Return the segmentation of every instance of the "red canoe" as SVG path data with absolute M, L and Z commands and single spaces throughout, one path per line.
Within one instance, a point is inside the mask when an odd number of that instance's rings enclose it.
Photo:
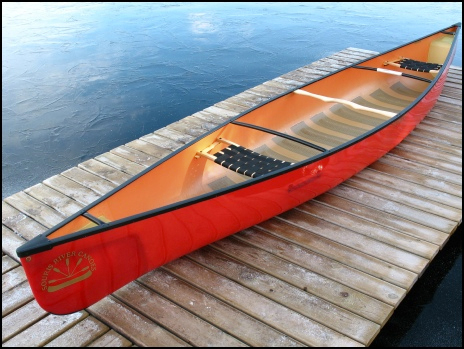
M 75 312 L 85 308 L 149 271 L 203 246 L 277 215 L 319 195 L 343 182 L 381 157 L 402 141 L 428 113 L 441 93 L 455 50 L 460 27 L 460 23 L 345 68 L 279 96 L 239 115 L 186 145 L 56 226 L 17 249 L 35 298 L 42 308 L 51 313 L 64 314 Z

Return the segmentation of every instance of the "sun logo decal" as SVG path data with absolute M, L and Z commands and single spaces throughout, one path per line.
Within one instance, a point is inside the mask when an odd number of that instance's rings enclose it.
M 54 292 L 82 281 L 90 277 L 96 269 L 96 265 L 94 260 L 90 255 L 80 251 L 79 252 L 73 251 L 60 255 L 51 262 L 46 268 L 42 275 L 41 285 L 42 291 Z

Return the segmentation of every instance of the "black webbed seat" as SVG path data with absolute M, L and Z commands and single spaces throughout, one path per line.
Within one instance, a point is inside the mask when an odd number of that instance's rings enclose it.
M 401 59 L 398 63 L 400 66 L 400 68 L 416 71 L 421 72 L 429 72 L 433 70 L 437 70 L 441 69 L 442 65 L 434 63 L 423 62 L 404 58 L 406 59 Z
M 233 171 L 250 177 L 255 178 L 282 168 L 289 166 L 293 164 L 289 162 L 280 160 L 257 153 L 242 146 L 234 144 L 230 144 L 229 146 L 219 151 L 213 155 L 215 157 L 214 162 Z

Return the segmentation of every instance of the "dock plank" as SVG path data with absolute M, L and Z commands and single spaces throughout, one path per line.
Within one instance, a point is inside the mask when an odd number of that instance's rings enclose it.
M 211 248 L 206 248 L 199 252 L 190 254 L 191 258 L 197 262 L 238 283 L 264 296 L 317 322 L 366 345 L 380 330 L 380 326 L 357 315 L 311 294 L 302 289 L 288 284 L 281 280 L 231 258 L 225 258 L 223 254 L 218 252 Z M 227 251 L 228 255 L 240 256 L 238 252 L 242 252 L 243 243 L 238 243 L 231 239 L 224 239 L 212 245 L 222 251 Z
M 7 227 L 19 236 L 28 240 L 46 231 L 47 228 L 36 221 L 29 216 L 26 215 L 4 201 L 2 201 L 2 227 Z M 2 247 L 4 242 L 2 239 Z
M 170 331 L 175 333 L 191 345 L 203 347 L 243 347 L 247 345 L 207 322 L 158 294 L 139 284 L 133 282 L 123 287 L 114 293 L 114 296 L 125 303 L 133 305 L 141 313 Z
M 153 347 L 160 346 L 174 346 L 179 347 L 190 346 L 186 342 L 167 331 L 141 314 L 132 309 L 123 303 L 110 296 L 105 298 L 87 309 L 90 313 L 104 323 L 109 323 L 114 330 L 120 333 L 125 333 L 127 338 L 137 345 Z
M 67 315 L 56 315 L 52 314 L 48 315 L 23 331 L 20 335 L 18 334 L 1 345 L 4 347 L 19 347 L 24 346 L 31 347 L 36 347 L 43 346 L 50 342 L 55 338 L 69 329 L 74 325 L 87 317 L 89 313 L 82 311 Z
M 334 195 L 333 191 L 321 195 L 314 199 L 314 202 L 318 202 L 322 204 L 326 204 L 336 209 L 341 210 L 353 214 L 377 224 L 397 231 L 428 242 L 441 246 L 448 240 L 449 234 L 443 232 L 412 221 L 408 219 L 392 214 L 381 211 L 373 207 L 367 206 L 360 203 L 349 200 L 343 197 Z
M 10 229 L 9 229 L 4 225 L 2 225 L 2 252 L 6 254 L 11 258 L 14 260 L 19 261 L 19 257 L 18 259 L 16 252 L 16 249 L 25 243 L 27 241 L 25 239 L 21 237 L 16 234 Z
M 17 285 L 27 280 L 24 270 L 22 267 L 17 267 L 3 274 L 2 275 L 2 293 L 3 293 L 11 289 Z
M 32 300 L 26 304 L 15 311 L 6 316 L 2 318 L 2 343 L 8 340 L 14 336 L 22 332 L 35 323 L 46 316 L 48 313 L 42 309 L 36 301 Z
M 199 289 L 187 282 L 178 278 L 163 268 L 159 268 L 142 276 L 139 281 L 146 286 L 162 294 L 186 309 L 187 309 L 239 339 L 250 346 L 260 346 L 299 347 L 304 345 L 269 326 L 251 316 Z
M 303 204 L 298 208 L 303 212 L 308 213 L 318 218 L 335 224 L 343 228 L 348 229 L 364 236 L 397 248 L 430 259 L 434 257 L 438 251 L 438 246 L 418 239 L 392 229 L 387 228 L 355 215 L 352 215 L 336 209 L 320 204 L 316 201 Z M 305 214 L 302 218 L 304 220 L 308 218 Z M 419 263 L 419 268 L 424 267 Z M 287 215 L 286 219 L 291 220 Z
M 88 347 L 127 347 L 132 346 L 132 343 L 118 333 L 113 330 L 110 330 L 89 344 Z
M 9 256 L 7 255 L 3 255 L 2 258 L 2 274 L 3 274 L 9 271 L 14 268 L 15 268 L 20 264 L 17 262 Z
M 346 185 L 339 185 L 328 192 L 376 209 L 380 211 L 395 215 L 432 228 L 448 233 L 456 227 L 456 222 L 421 210 L 398 201 L 391 201 L 384 197 L 379 197 L 374 194 L 360 190 L 354 187 Z
M 91 159 L 78 165 L 81 168 L 91 173 L 117 185 L 119 185 L 123 183 L 132 177 L 132 176 L 119 170 L 100 161 L 95 160 Z
M 278 254 L 271 253 L 271 249 L 264 250 L 261 245 L 255 249 L 249 249 L 240 251 L 242 260 L 274 276 L 310 293 L 372 321 L 381 324 L 391 314 L 393 307 L 370 296 L 345 285 L 338 280 L 332 280 L 312 270 L 284 258 Z M 256 228 L 253 228 L 246 231 L 242 231 L 238 235 L 234 235 L 234 239 L 239 239 L 244 247 L 250 245 L 255 247 L 263 240 L 268 241 L 272 238 Z M 252 262 L 248 259 L 251 258 Z
M 96 157 L 97 160 L 107 165 L 115 168 L 124 173 L 126 173 L 132 177 L 140 172 L 145 169 L 145 166 L 135 163 L 113 153 L 108 152 L 103 154 Z
M 97 193 L 97 197 L 103 195 L 115 188 L 117 185 L 109 181 L 105 180 L 98 176 L 83 169 L 76 167 L 74 167 L 61 173 L 61 176 L 65 177 L 78 184 L 85 188 L 83 191 L 90 190 L 90 194 L 87 195 L 93 195 L 92 191 Z M 57 190 L 58 188 L 63 192 L 70 190 L 65 187 L 67 186 L 60 185 L 59 187 L 55 187 Z M 54 183 L 46 182 L 49 186 L 54 186 Z
M 359 175 L 351 178 L 344 182 L 344 185 L 352 187 L 377 196 L 378 197 L 387 199 L 392 202 L 396 202 L 408 205 L 419 209 L 424 212 L 429 213 L 442 218 L 444 220 L 459 221 L 460 217 L 462 216 L 460 210 L 435 201 L 430 200 L 426 202 L 424 200 L 427 194 L 416 195 L 407 193 L 395 188 L 395 189 L 382 183 L 376 182 L 362 178 L 362 180 Z M 433 195 L 435 192 L 430 191 Z
M 66 217 L 54 209 L 53 209 L 45 203 L 38 200 L 29 195 L 24 192 L 19 192 L 8 197 L 4 199 L 5 202 L 9 204 L 24 214 L 32 217 L 41 224 L 48 228 L 54 226 L 62 221 Z
M 342 335 L 337 332 L 327 328 L 312 320 L 265 297 L 261 297 L 251 290 L 237 283 L 195 263 L 186 258 L 182 257 L 167 265 L 167 269 L 179 277 L 187 279 L 195 285 L 222 300 L 229 303 L 253 316 L 260 318 L 269 325 L 306 344 L 312 346 L 324 345 L 329 346 L 361 346 L 361 344 Z M 243 304 L 243 299 L 247 299 L 247 303 Z
M 68 197 L 73 199 L 79 203 L 79 205 L 71 201 L 70 202 L 66 202 L 67 206 L 74 205 L 78 209 L 83 205 L 87 205 L 100 197 L 96 192 L 77 182 L 73 180 L 68 177 L 61 175 L 57 175 L 44 180 L 43 183 L 59 192 Z M 77 168 L 73 171 L 67 171 L 68 175 L 72 172 L 76 172 L 79 170 Z M 42 199 L 43 195 L 40 197 L 35 197 L 45 202 L 45 199 Z
M 7 315 L 16 310 L 20 308 L 27 303 L 33 300 L 34 297 L 28 283 L 24 282 L 12 288 L 2 294 L 2 318 Z
M 63 216 L 67 217 L 73 214 L 82 208 L 86 203 L 81 204 L 72 199 L 72 197 L 63 194 L 44 184 L 40 183 L 25 190 L 24 192 L 36 199 L 44 203 L 53 208 Z
M 88 316 L 51 341 L 47 343 L 44 347 L 81 347 L 86 346 L 102 335 L 110 329 L 106 325 L 94 318 L 90 316 Z
M 2 201 L 2 340 L 4 346 L 359 346 L 370 344 L 462 220 L 462 67 L 451 67 L 442 95 L 430 113 L 406 139 L 389 153 L 344 183 L 290 211 L 203 248 L 148 273 L 83 311 L 63 316 L 52 315 L 42 310 L 34 299 L 16 253 L 16 248 L 44 231 L 193 139 L 243 111 L 309 81 L 376 54 L 372 51 L 354 48 L 346 49 L 263 83 L 160 129 L 111 150 L 9 197 Z
M 428 176 L 415 172 L 410 171 L 397 167 L 377 161 L 368 167 L 380 173 L 387 174 L 391 176 L 402 180 L 421 185 L 449 194 L 453 196 L 462 198 L 462 190 L 461 186 L 448 182 Z
M 327 237 L 315 234 L 308 230 L 293 224 L 290 224 L 280 219 L 276 218 L 263 222 L 257 226 L 265 231 L 265 232 L 297 244 L 309 249 L 314 252 L 355 268 L 359 270 L 406 289 L 415 282 L 417 278 L 417 274 L 396 266 L 392 264 L 381 260 L 366 253 L 344 245 L 337 241 L 332 240 Z

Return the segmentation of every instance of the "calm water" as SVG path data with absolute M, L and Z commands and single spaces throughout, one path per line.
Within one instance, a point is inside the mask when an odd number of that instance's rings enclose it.
M 386 50 L 462 20 L 461 3 L 406 3 L 401 4 L 373 3 L 319 3 L 265 4 L 241 3 L 211 4 L 139 3 L 135 4 L 87 3 L 36 3 L 32 4 L 2 3 L 2 198 L 22 190 L 81 162 L 153 131 L 242 91 L 350 46 L 378 51 Z M 453 64 L 462 66 L 462 52 L 460 47 Z
M 104 152 L 142 136 L 249 88 L 348 47 L 354 47 L 382 51 L 462 21 L 462 3 L 421 3 L 212 3 L 35 3 L 31 4 L 2 3 L 2 199 Z M 453 65 L 462 66 L 462 36 Z M 458 334 L 462 336 L 462 320 Z

